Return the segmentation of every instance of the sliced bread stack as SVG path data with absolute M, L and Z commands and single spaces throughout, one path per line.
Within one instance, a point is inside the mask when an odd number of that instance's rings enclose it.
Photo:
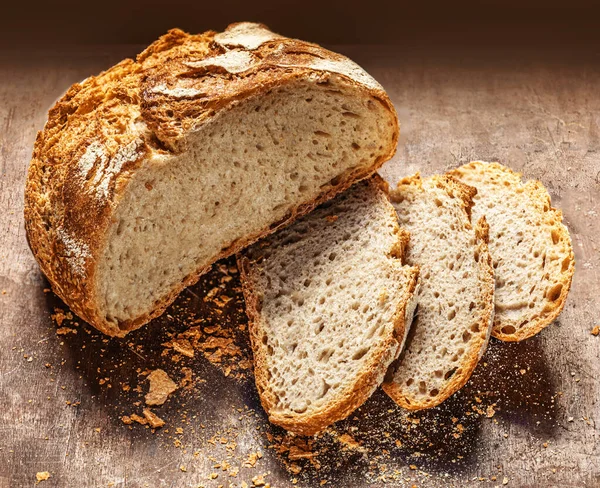
M 344 418 L 363 403 L 382 382 L 389 365 L 400 353 L 414 311 L 418 268 L 402 264 L 409 234 L 399 228 L 395 211 L 381 187 L 381 181 L 377 178 L 360 183 L 290 226 L 254 245 L 238 257 L 250 326 L 250 335 L 254 354 L 256 383 L 262 403 L 272 422 L 298 434 L 312 435 L 333 422 Z
M 575 266 L 569 235 L 541 182 L 522 183 L 519 175 L 496 163 L 471 163 L 449 173 L 423 179 L 418 175 L 403 179 L 391 193 L 395 216 L 377 178 L 359 184 L 296 223 L 258 243 L 239 256 L 255 358 L 256 380 L 261 399 L 271 421 L 299 434 L 313 434 L 349 414 L 366 400 L 388 371 L 382 389 L 402 407 L 415 410 L 437 406 L 465 384 L 486 349 L 490 333 L 503 340 L 522 340 L 538 332 L 555 318 L 563 307 Z M 406 338 L 415 304 L 418 312 Z M 415 284 L 418 267 L 420 271 L 419 286 Z

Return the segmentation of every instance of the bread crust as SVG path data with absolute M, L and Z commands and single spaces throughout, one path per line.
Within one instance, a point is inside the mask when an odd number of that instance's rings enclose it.
M 213 261 L 230 255 L 309 211 L 359 180 L 369 176 L 395 153 L 398 137 L 398 121 L 393 105 L 380 85 L 350 60 L 313 44 L 279 36 L 258 23 L 231 24 L 222 34 L 210 31 L 194 36 L 174 28 L 132 60 L 127 59 L 100 74 L 73 85 L 51 109 L 44 129 L 38 133 L 27 177 L 24 214 L 27 239 L 34 255 L 53 290 L 75 313 L 101 331 L 112 336 L 123 336 L 161 314 L 184 288 L 196 282 L 210 266 L 205 264 L 184 279 L 149 312 L 132 320 L 115 323 L 100 315 L 96 285 L 98 264 L 104 250 L 114 214 L 129 182 L 140 167 L 150 160 L 186 151 L 186 136 L 241 102 L 302 79 L 310 79 L 323 84 L 333 81 L 347 84 L 386 107 L 393 127 L 391 140 L 383 141 L 384 151 L 368 168 L 342 174 L 312 202 L 301 202 L 281 221 L 230 244 Z
M 386 394 L 400 406 L 408 410 L 420 410 L 434 407 L 438 405 L 464 386 L 470 377 L 487 348 L 492 328 L 494 312 L 494 275 L 491 257 L 488 250 L 489 234 L 489 228 L 484 217 L 477 222 L 474 229 L 479 255 L 479 278 L 484 285 L 481 301 L 486 305 L 479 324 L 479 330 L 484 331 L 484 335 L 476 335 L 470 343 L 470 348 L 466 352 L 459 368 L 436 396 L 428 398 L 424 401 L 418 399 L 408 390 L 393 380 L 394 371 L 401 366 L 401 358 L 391 366 L 382 387 Z M 457 196 L 461 201 L 462 207 L 469 221 L 471 221 L 471 209 L 473 205 L 473 197 L 478 193 L 476 189 L 460 182 L 451 176 L 443 175 L 437 175 L 430 178 L 438 188 L 445 190 L 450 197 Z M 399 198 L 400 194 L 407 189 L 420 191 L 422 187 L 422 180 L 418 172 L 416 175 L 402 179 L 398 184 L 397 189 L 391 193 L 391 199 Z
M 279 415 L 272 412 L 277 400 L 269 387 L 266 350 L 261 343 L 262 332 L 260 316 L 261 300 L 253 278 L 249 258 L 240 252 L 237 259 L 246 306 L 246 311 L 249 321 L 249 329 L 254 359 L 254 370 L 256 386 L 263 406 L 269 417 L 269 421 L 290 431 L 302 435 L 314 435 L 333 423 L 345 418 L 364 403 L 383 380 L 387 370 L 387 365 L 399 355 L 408 331 L 414 310 L 419 271 L 417 266 L 412 267 L 408 286 L 393 316 L 394 334 L 381 344 L 370 362 L 359 374 L 352 389 L 347 389 L 335 403 L 325 406 L 316 414 L 296 414 L 292 416 Z M 395 257 L 402 260 L 409 241 L 409 233 L 397 226 L 398 243 L 391 252 Z M 376 174 L 368 183 L 385 191 L 387 184 Z M 397 222 L 395 210 L 388 200 L 390 216 Z
M 516 327 L 516 323 L 502 321 L 500 314 L 495 316 L 492 335 L 499 340 L 510 342 L 522 341 L 537 334 L 555 320 L 563 310 L 571 285 L 575 269 L 575 260 L 568 228 L 562 223 L 563 218 L 562 211 L 551 206 L 551 199 L 544 185 L 536 180 L 530 180 L 525 183 L 522 182 L 522 174 L 496 162 L 488 163 L 480 161 L 474 161 L 448 172 L 452 176 L 458 178 L 472 171 L 485 171 L 491 173 L 496 172 L 503 183 L 509 185 L 522 184 L 525 193 L 537 204 L 537 209 L 544 209 L 554 216 L 555 224 L 552 229 L 557 232 L 558 240 L 566 244 L 568 248 L 568 252 L 564 259 L 567 265 L 561 274 L 561 292 L 558 298 L 546 307 L 540 316 L 536 316 L 520 327 Z M 515 328 L 515 333 L 505 333 L 502 329 L 510 325 Z

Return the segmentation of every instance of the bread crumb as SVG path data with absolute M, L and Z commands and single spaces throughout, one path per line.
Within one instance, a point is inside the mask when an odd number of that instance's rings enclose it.
M 149 374 L 148 379 L 150 382 L 150 386 L 148 394 L 146 394 L 145 399 L 146 404 L 150 406 L 162 405 L 167 400 L 168 396 L 178 388 L 176 382 L 175 384 L 165 371 L 161 369 L 156 369 Z
M 249 453 L 247 459 L 244 465 L 250 467 L 254 468 L 258 459 L 262 458 L 262 453 L 260 452 Z
M 352 436 L 346 433 L 338 437 L 338 441 L 342 444 L 343 444 L 345 449 L 357 449 L 355 450 L 361 449 L 361 447 L 360 443 L 355 440 Z
M 49 472 L 45 471 L 41 472 L 37 472 L 36 475 L 36 484 L 40 483 L 40 482 L 48 480 L 51 476 Z
M 503 485 L 507 485 L 509 483 L 509 479 L 508 477 L 504 477 L 502 483 Z
M 266 484 L 265 480 L 264 479 L 265 474 L 261 474 L 254 477 L 252 479 L 253 486 L 265 486 Z
M 56 329 L 56 334 L 59 335 L 65 335 L 70 333 L 75 334 L 77 334 L 77 330 L 69 327 L 58 327 L 60 328 Z
M 172 346 L 173 349 L 183 355 L 192 358 L 194 357 L 194 350 L 190 342 L 186 339 L 178 339 L 173 341 Z
M 152 412 L 151 410 L 147 408 L 143 410 L 143 414 L 147 421 L 149 425 L 153 428 L 159 428 L 165 425 L 165 421 Z
M 596 325 L 591 331 L 591 334 L 595 336 L 596 336 L 600 335 L 600 325 Z

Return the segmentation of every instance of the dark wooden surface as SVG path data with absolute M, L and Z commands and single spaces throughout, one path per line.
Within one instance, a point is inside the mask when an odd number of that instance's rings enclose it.
M 268 424 L 258 402 L 251 374 L 232 374 L 248 354 L 241 298 L 235 273 L 223 291 L 234 299 L 221 309 L 203 299 L 208 291 L 223 281 L 218 269 L 183 294 L 169 313 L 123 340 L 109 340 L 83 324 L 64 323 L 78 332 L 60 336 L 50 314 L 65 306 L 50 292 L 26 244 L 22 219 L 23 183 L 36 131 L 42 127 L 48 107 L 71 84 L 137 51 L 135 47 L 114 46 L 0 54 L 0 412 L 0 488 L 34 486 L 37 472 L 48 471 L 51 477 L 39 486 L 76 487 L 116 486 L 144 487 L 252 486 L 252 477 L 265 473 L 265 481 L 276 487 L 307 486 L 359 487 L 371 484 L 397 486 L 558 486 L 565 487 L 600 486 L 600 429 L 599 382 L 600 338 L 589 334 L 600 321 L 600 58 L 592 52 L 454 51 L 366 47 L 341 48 L 369 70 L 387 88 L 398 110 L 402 133 L 398 155 L 380 171 L 391 182 L 418 170 L 427 175 L 476 159 L 497 160 L 545 183 L 571 231 L 577 262 L 575 278 L 566 308 L 558 321 L 539 335 L 521 344 L 491 343 L 485 358 L 464 390 L 433 411 L 407 415 L 379 391 L 351 418 L 333 427 L 312 445 L 313 458 L 294 460 L 285 449 L 268 447 L 293 441 Z M 196 319 L 204 328 L 219 324 L 241 349 L 241 355 L 215 364 L 198 350 L 193 359 L 175 355 L 161 345 L 172 333 L 186 331 Z M 161 367 L 179 382 L 184 366 L 193 370 L 194 385 L 176 391 L 163 406 L 154 409 L 168 424 L 154 432 L 137 424 L 126 426 L 119 417 L 141 412 L 147 387 L 143 372 Z M 243 466 L 249 454 L 259 451 L 263 454 L 254 468 Z M 349 434 L 361 447 L 354 450 L 338 440 L 340 435 Z M 295 475 L 286 469 L 292 461 L 302 470 Z M 221 469 L 223 459 L 233 468 Z M 239 466 L 238 476 L 229 476 Z

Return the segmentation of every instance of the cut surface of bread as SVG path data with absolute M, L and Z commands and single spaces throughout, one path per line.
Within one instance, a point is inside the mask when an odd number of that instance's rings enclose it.
M 568 230 L 562 222 L 562 213 L 551 206 L 551 199 L 543 184 L 538 181 L 521 181 L 521 175 L 498 163 L 472 162 L 453 170 L 450 174 L 478 190 L 474 200 L 473 215 L 475 219 L 485 215 L 490 228 L 489 245 L 495 271 L 496 286 L 495 295 L 496 306 L 493 330 L 494 337 L 507 341 L 520 341 L 535 335 L 555 320 L 565 305 L 575 267 L 572 245 Z
M 392 104 L 380 85 L 358 66 L 346 58 L 315 45 L 274 34 L 260 24 L 243 23 L 230 26 L 225 32 L 190 35 L 175 29 L 159 39 L 134 60 L 126 60 L 103 73 L 73 86 L 51 111 L 45 128 L 38 136 L 28 176 L 25 215 L 29 244 L 55 292 L 80 316 L 109 335 L 123 335 L 161 313 L 185 286 L 190 285 L 218 259 L 230 255 L 368 176 L 394 154 L 399 128 Z
M 384 391 L 397 403 L 406 409 L 415 410 L 433 407 L 445 400 L 465 384 L 485 351 L 491 330 L 494 307 L 494 279 L 491 261 L 487 246 L 487 225 L 483 217 L 474 227 L 471 223 L 470 210 L 475 190 L 447 176 L 433 176 L 422 180 L 418 174 L 402 180 L 391 194 L 392 202 L 397 211 L 400 225 L 408 231 L 411 237 L 406 255 L 407 264 L 420 266 L 420 286 L 417 299 L 417 312 L 403 352 L 390 369 L 383 386 Z
M 409 236 L 398 225 L 397 216 L 377 178 L 358 184 L 290 226 L 258 242 L 238 256 L 254 354 L 256 384 L 262 403 L 272 422 L 298 434 L 312 435 L 334 422 L 346 417 L 363 403 L 381 383 L 389 364 L 398 356 L 414 311 L 414 294 L 417 287 L 418 268 L 402 265 L 402 258 Z

